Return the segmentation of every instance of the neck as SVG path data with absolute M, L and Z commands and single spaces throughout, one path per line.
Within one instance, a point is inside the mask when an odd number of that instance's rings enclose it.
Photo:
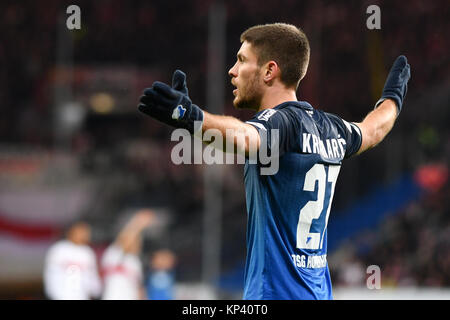
M 293 89 L 288 89 L 283 86 L 285 85 L 277 84 L 279 85 L 274 85 L 268 88 L 263 96 L 261 100 L 261 104 L 258 110 L 258 112 L 263 110 L 272 108 L 284 102 L 291 101 L 297 101 L 296 91 Z
M 84 241 L 81 240 L 76 238 L 68 238 L 68 240 L 74 244 L 79 245 L 83 245 L 85 244 Z

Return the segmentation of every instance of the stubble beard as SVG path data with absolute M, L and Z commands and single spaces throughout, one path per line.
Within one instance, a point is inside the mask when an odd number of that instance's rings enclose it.
M 247 82 L 245 87 L 238 90 L 238 94 L 235 98 L 233 102 L 234 107 L 238 109 L 249 109 L 258 110 L 261 104 L 262 96 L 262 91 L 260 86 L 258 82 L 259 78 L 259 73 L 255 73 L 253 77 Z

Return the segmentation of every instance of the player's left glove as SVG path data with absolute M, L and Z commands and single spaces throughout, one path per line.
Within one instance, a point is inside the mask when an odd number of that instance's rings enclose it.
M 407 92 L 407 85 L 411 75 L 410 71 L 410 67 L 405 56 L 401 55 L 394 62 L 391 68 L 385 83 L 383 90 L 382 95 L 375 105 L 375 109 L 382 102 L 386 99 L 391 99 L 395 101 L 397 108 L 397 115 L 399 114 L 402 108 L 403 102 Z
M 140 103 L 138 106 L 139 111 L 143 112 L 151 117 L 176 128 L 182 128 L 187 129 L 192 135 L 198 128 L 194 126 L 194 122 L 203 122 L 203 111 L 197 105 L 193 104 L 188 95 L 188 91 L 186 83 L 186 74 L 180 70 L 176 70 L 173 75 L 172 80 L 172 88 L 164 83 L 158 81 L 154 82 L 151 88 L 145 89 L 140 99 Z

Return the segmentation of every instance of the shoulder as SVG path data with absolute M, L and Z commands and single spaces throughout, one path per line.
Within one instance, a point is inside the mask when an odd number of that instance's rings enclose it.
M 48 252 L 53 253 L 59 252 L 60 251 L 64 251 L 69 246 L 69 242 L 66 240 L 60 240 L 50 246 L 48 250 Z
M 114 244 L 110 244 L 112 245 L 109 245 L 102 255 L 102 263 L 106 263 L 106 264 L 110 263 L 114 263 L 120 259 L 124 254 L 123 250 L 118 246 Z
M 312 112 L 313 108 L 309 103 L 302 101 L 288 101 L 278 105 L 273 108 L 266 109 L 256 113 L 252 119 L 247 122 L 270 123 L 277 125 L 293 122 L 292 121 L 301 119 L 307 112 Z
M 103 256 L 105 257 L 114 256 L 112 257 L 123 255 L 124 252 L 123 251 L 121 247 L 113 243 L 114 244 L 109 245 L 105 251 L 104 250 Z
M 361 130 L 358 125 L 352 122 L 347 121 L 340 117 L 334 114 L 324 112 L 323 114 L 326 116 L 331 126 L 335 128 L 338 135 L 344 142 L 345 140 L 346 148 L 345 158 L 347 158 L 358 152 L 359 149 L 362 143 L 362 134 Z
M 67 240 L 60 240 L 49 247 L 46 254 L 46 259 L 53 260 L 58 260 L 71 255 L 73 251 L 72 250 L 70 244 Z
M 313 113 L 317 111 L 312 106 L 312 105 L 305 101 L 290 101 L 281 104 L 275 108 L 278 113 L 280 118 L 284 118 L 285 121 L 294 122 L 299 122 L 311 119 Z
M 94 250 L 88 245 L 82 244 L 84 245 L 72 243 L 68 241 L 64 249 L 68 255 L 75 255 L 80 257 L 95 258 L 96 255 Z
M 336 126 L 347 134 L 351 134 L 354 132 L 358 133 L 360 136 L 361 134 L 360 128 L 354 123 L 352 122 L 349 122 L 340 117 L 336 115 L 331 113 L 323 112 L 324 116 L 328 119 Z

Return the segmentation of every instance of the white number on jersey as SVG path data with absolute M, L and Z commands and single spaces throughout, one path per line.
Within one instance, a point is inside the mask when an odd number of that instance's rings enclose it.
M 306 173 L 303 191 L 314 192 L 316 181 L 318 181 L 317 196 L 317 200 L 313 201 L 308 201 L 304 207 L 300 211 L 300 213 L 297 228 L 297 242 L 296 247 L 300 249 L 317 249 L 322 248 L 324 232 L 327 226 L 332 201 L 334 193 L 335 184 L 340 170 L 340 166 L 328 166 L 328 177 L 325 169 L 325 165 L 321 164 L 316 164 Z M 310 230 L 314 219 L 319 219 L 321 214 L 324 210 L 324 206 L 326 206 L 326 215 L 324 223 L 321 227 L 321 232 L 317 232 L 311 233 Z M 325 199 L 325 195 L 327 186 L 331 188 L 329 200 Z M 330 187 L 327 182 L 331 183 Z

